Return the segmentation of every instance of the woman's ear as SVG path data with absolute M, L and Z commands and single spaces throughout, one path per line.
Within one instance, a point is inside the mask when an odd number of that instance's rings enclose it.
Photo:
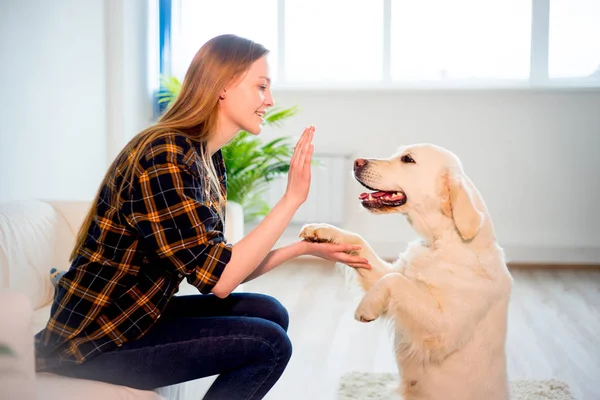
M 226 95 L 226 89 L 223 89 L 220 94 L 219 97 L 220 101 L 221 100 L 225 99 Z
M 480 229 L 483 223 L 483 215 L 476 207 L 473 200 L 473 196 L 466 183 L 462 173 L 458 173 L 447 171 L 442 175 L 442 185 L 440 193 L 442 211 L 448 216 L 452 217 L 457 229 L 464 240 L 469 240 L 476 236 Z

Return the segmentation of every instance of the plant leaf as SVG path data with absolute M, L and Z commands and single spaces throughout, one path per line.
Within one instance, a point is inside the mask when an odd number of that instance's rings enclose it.
M 270 126 L 274 125 L 277 126 L 281 126 L 282 121 L 295 115 L 300 111 L 295 105 L 293 107 L 285 109 L 273 108 L 269 110 L 265 116 L 265 123 Z
M 13 350 L 8 346 L 4 344 L 0 344 L 0 356 L 14 356 L 15 354 Z
M 158 103 L 167 103 L 167 108 L 172 104 L 177 97 L 180 91 L 181 87 L 181 82 L 177 78 L 173 76 L 169 76 L 161 75 L 160 80 L 160 89 L 157 95 L 158 99 Z

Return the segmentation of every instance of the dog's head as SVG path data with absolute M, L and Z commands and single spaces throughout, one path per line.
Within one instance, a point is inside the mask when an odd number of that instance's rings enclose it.
M 405 214 L 417 232 L 429 238 L 440 234 L 439 229 L 446 229 L 448 224 L 455 228 L 463 240 L 470 240 L 477 235 L 483 223 L 485 207 L 478 192 L 465 174 L 459 159 L 451 151 L 427 143 L 401 147 L 392 157 L 385 159 L 357 159 L 354 163 L 354 175 L 357 181 L 373 192 L 362 193 L 359 198 L 363 207 L 374 213 L 389 213 L 396 212 Z

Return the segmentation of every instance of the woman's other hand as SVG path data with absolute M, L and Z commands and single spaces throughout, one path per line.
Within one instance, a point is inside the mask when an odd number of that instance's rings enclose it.
M 355 245 L 328 243 L 323 243 L 302 241 L 300 245 L 304 246 L 302 253 L 308 255 L 312 255 L 320 258 L 345 264 L 354 268 L 371 269 L 368 259 L 356 255 L 348 254 L 348 252 L 354 252 L 360 250 L 360 246 Z
M 284 197 L 288 199 L 297 207 L 303 204 L 307 199 L 310 187 L 311 179 L 311 171 L 312 157 L 314 148 L 312 141 L 314 134 L 315 128 L 311 126 L 305 129 L 301 137 L 294 148 L 294 153 L 290 162 L 290 168 L 288 174 L 288 183 Z

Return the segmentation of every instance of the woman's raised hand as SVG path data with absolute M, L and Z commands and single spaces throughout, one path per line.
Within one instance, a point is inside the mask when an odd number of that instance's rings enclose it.
M 288 176 L 288 183 L 284 197 L 289 199 L 297 208 L 306 201 L 309 192 L 311 180 L 311 168 L 314 145 L 312 144 L 315 128 L 311 126 L 305 129 L 294 149 L 294 153 L 291 160 Z

